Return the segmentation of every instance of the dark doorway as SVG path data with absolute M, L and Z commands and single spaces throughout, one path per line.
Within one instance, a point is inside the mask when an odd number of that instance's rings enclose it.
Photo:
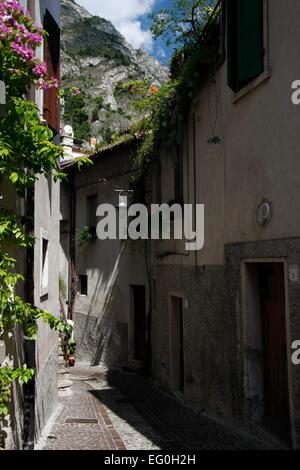
M 183 317 L 183 303 L 182 298 L 178 297 L 172 297 L 171 302 L 172 313 L 171 320 L 171 335 L 172 333 L 171 342 L 172 354 L 171 358 L 172 364 L 171 363 L 172 373 L 172 387 L 174 391 L 179 391 L 184 392 L 185 379 L 184 378 L 184 340 Z
M 260 265 L 261 302 L 262 308 L 262 325 L 263 339 L 264 361 L 264 409 L 266 425 L 280 436 L 286 439 L 290 440 L 290 419 L 289 400 L 288 381 L 287 358 L 286 320 L 285 303 L 284 266 L 282 263 L 269 263 Z
M 146 295 L 145 286 L 132 286 L 133 300 L 133 309 L 134 331 L 134 358 L 139 361 L 145 361 L 146 345 Z

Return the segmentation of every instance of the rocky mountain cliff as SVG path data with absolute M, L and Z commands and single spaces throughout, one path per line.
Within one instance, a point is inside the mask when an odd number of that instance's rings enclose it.
M 141 80 L 148 79 L 152 85 L 158 86 L 166 80 L 168 75 L 168 69 L 143 50 L 136 50 L 127 43 L 125 39 L 110 22 L 102 18 L 92 15 L 72 0 L 61 0 L 62 12 L 62 34 L 61 49 L 62 83 L 64 88 L 78 87 L 81 91 L 81 95 L 75 96 L 66 95 L 64 112 L 62 117 L 63 123 L 73 124 L 76 138 L 86 140 L 91 137 L 95 137 L 100 141 L 109 141 L 113 133 L 121 131 L 130 127 L 143 116 L 134 106 L 134 101 L 130 94 L 122 89 L 120 85 L 133 80 Z

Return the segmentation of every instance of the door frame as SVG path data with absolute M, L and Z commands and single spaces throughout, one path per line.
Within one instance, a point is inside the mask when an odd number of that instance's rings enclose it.
M 246 326 L 247 322 L 247 314 L 246 293 L 247 289 L 246 280 L 246 270 L 248 264 L 268 264 L 275 263 L 283 265 L 284 281 L 285 303 L 286 342 L 287 354 L 287 371 L 288 389 L 289 401 L 290 419 L 291 441 L 294 448 L 296 448 L 297 442 L 295 415 L 294 395 L 293 390 L 293 372 L 292 361 L 290 360 L 292 351 L 291 346 L 292 342 L 291 333 L 291 328 L 289 302 L 289 291 L 288 260 L 285 258 L 246 258 L 241 261 L 241 292 L 242 296 L 241 323 L 242 360 L 243 368 L 243 381 L 245 402 L 244 403 L 244 411 L 247 407 L 247 397 L 248 395 L 246 387 L 247 381 L 247 356 L 246 352 L 247 342 L 246 340 L 247 330 Z
M 184 296 L 182 292 L 174 291 L 169 293 L 169 355 L 170 377 L 170 387 L 171 391 L 181 393 L 185 393 L 178 388 L 178 364 L 175 364 L 174 355 L 174 349 L 173 344 L 174 336 L 173 338 L 174 326 L 174 318 L 173 299 L 181 299 L 182 303 L 182 316 L 183 326 L 182 324 L 183 332 L 183 373 L 185 370 L 185 362 L 184 339 Z
M 134 299 L 134 287 L 145 287 L 145 307 L 146 323 L 147 321 L 147 286 L 143 283 L 136 283 L 134 284 L 129 284 L 129 289 L 130 293 L 129 294 L 129 317 L 128 340 L 129 338 L 128 345 L 129 349 L 128 354 L 128 364 L 134 368 L 140 369 L 143 365 L 143 362 L 135 358 L 135 322 Z M 147 327 L 146 329 L 146 336 L 147 334 Z

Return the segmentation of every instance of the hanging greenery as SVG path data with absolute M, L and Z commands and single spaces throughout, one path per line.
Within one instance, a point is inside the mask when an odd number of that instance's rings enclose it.
M 27 190 L 33 187 L 40 176 L 54 176 L 55 181 L 61 180 L 64 176 L 59 170 L 58 163 L 62 150 L 52 142 L 53 136 L 51 130 L 41 124 L 38 110 L 34 103 L 23 98 L 31 86 L 43 89 L 59 86 L 58 81 L 48 75 L 47 65 L 36 57 L 36 49 L 41 45 L 46 33 L 36 26 L 27 10 L 14 0 L 5 0 L 0 2 L 0 80 L 5 81 L 7 106 L 5 116 L 0 118 L 0 181 L 13 186 L 18 196 L 24 196 Z M 17 325 L 21 325 L 25 335 L 33 339 L 37 337 L 39 319 L 48 324 L 52 329 L 62 332 L 70 332 L 71 327 L 47 312 L 33 307 L 16 294 L 16 286 L 25 279 L 16 272 L 16 261 L 7 253 L 8 248 L 26 249 L 32 247 L 35 241 L 34 237 L 26 235 L 26 226 L 30 221 L 10 211 L 6 208 L 0 208 L 0 343 L 13 336 Z M 28 368 L 26 364 L 17 368 L 10 364 L 2 364 L 0 368 L 0 415 L 8 415 L 12 382 L 17 380 L 21 383 L 26 383 L 33 377 L 34 371 Z
M 135 179 L 143 178 L 152 163 L 158 156 L 159 152 L 164 152 L 177 158 L 178 150 L 182 144 L 186 120 L 190 112 L 197 103 L 197 88 L 203 80 L 202 69 L 215 59 L 220 49 L 220 38 L 214 34 L 214 29 L 218 29 L 215 21 L 220 15 L 220 2 L 203 0 L 173 0 L 173 8 L 162 10 L 152 16 L 153 23 L 151 28 L 155 38 L 162 36 L 168 45 L 174 44 L 174 37 L 176 48 L 170 63 L 171 78 L 159 88 L 150 88 L 148 82 L 132 82 L 126 85 L 130 94 L 137 94 L 140 98 L 136 105 L 148 110 L 147 117 L 142 124 L 145 132 L 145 136 L 134 157 L 134 164 L 136 172 Z M 207 21 L 211 22 L 210 33 L 206 35 Z

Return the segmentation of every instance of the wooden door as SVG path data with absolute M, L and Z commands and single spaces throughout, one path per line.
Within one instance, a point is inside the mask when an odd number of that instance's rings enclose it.
M 171 358 L 172 380 L 172 387 L 174 391 L 180 391 L 184 392 L 185 382 L 184 359 L 184 337 L 183 314 L 183 303 L 182 298 L 178 297 L 172 297 L 172 307 L 171 326 L 170 330 L 171 334 Z
M 135 359 L 139 361 L 144 361 L 145 357 L 146 349 L 146 297 L 145 286 L 133 286 L 133 297 L 134 319 L 134 345 Z
M 47 11 L 44 22 L 44 28 L 47 32 L 48 36 L 44 41 L 44 60 L 47 64 L 49 76 L 54 78 L 60 81 L 60 30 L 51 15 Z M 52 88 L 44 91 L 44 117 L 52 131 L 56 134 L 60 132 L 60 106 L 59 99 L 57 95 L 57 88 Z
M 182 298 L 178 299 L 178 319 L 179 341 L 179 383 L 180 391 L 184 391 L 184 381 L 185 383 L 184 376 L 184 345 L 183 340 L 184 342 L 183 327 L 183 307 Z
M 284 264 L 278 263 L 264 264 L 261 268 L 262 304 L 263 330 L 264 340 L 264 403 L 266 424 L 279 435 L 285 437 L 290 435 L 290 421 L 289 402 L 288 383 L 287 360 L 286 326 L 285 303 L 284 272 Z

